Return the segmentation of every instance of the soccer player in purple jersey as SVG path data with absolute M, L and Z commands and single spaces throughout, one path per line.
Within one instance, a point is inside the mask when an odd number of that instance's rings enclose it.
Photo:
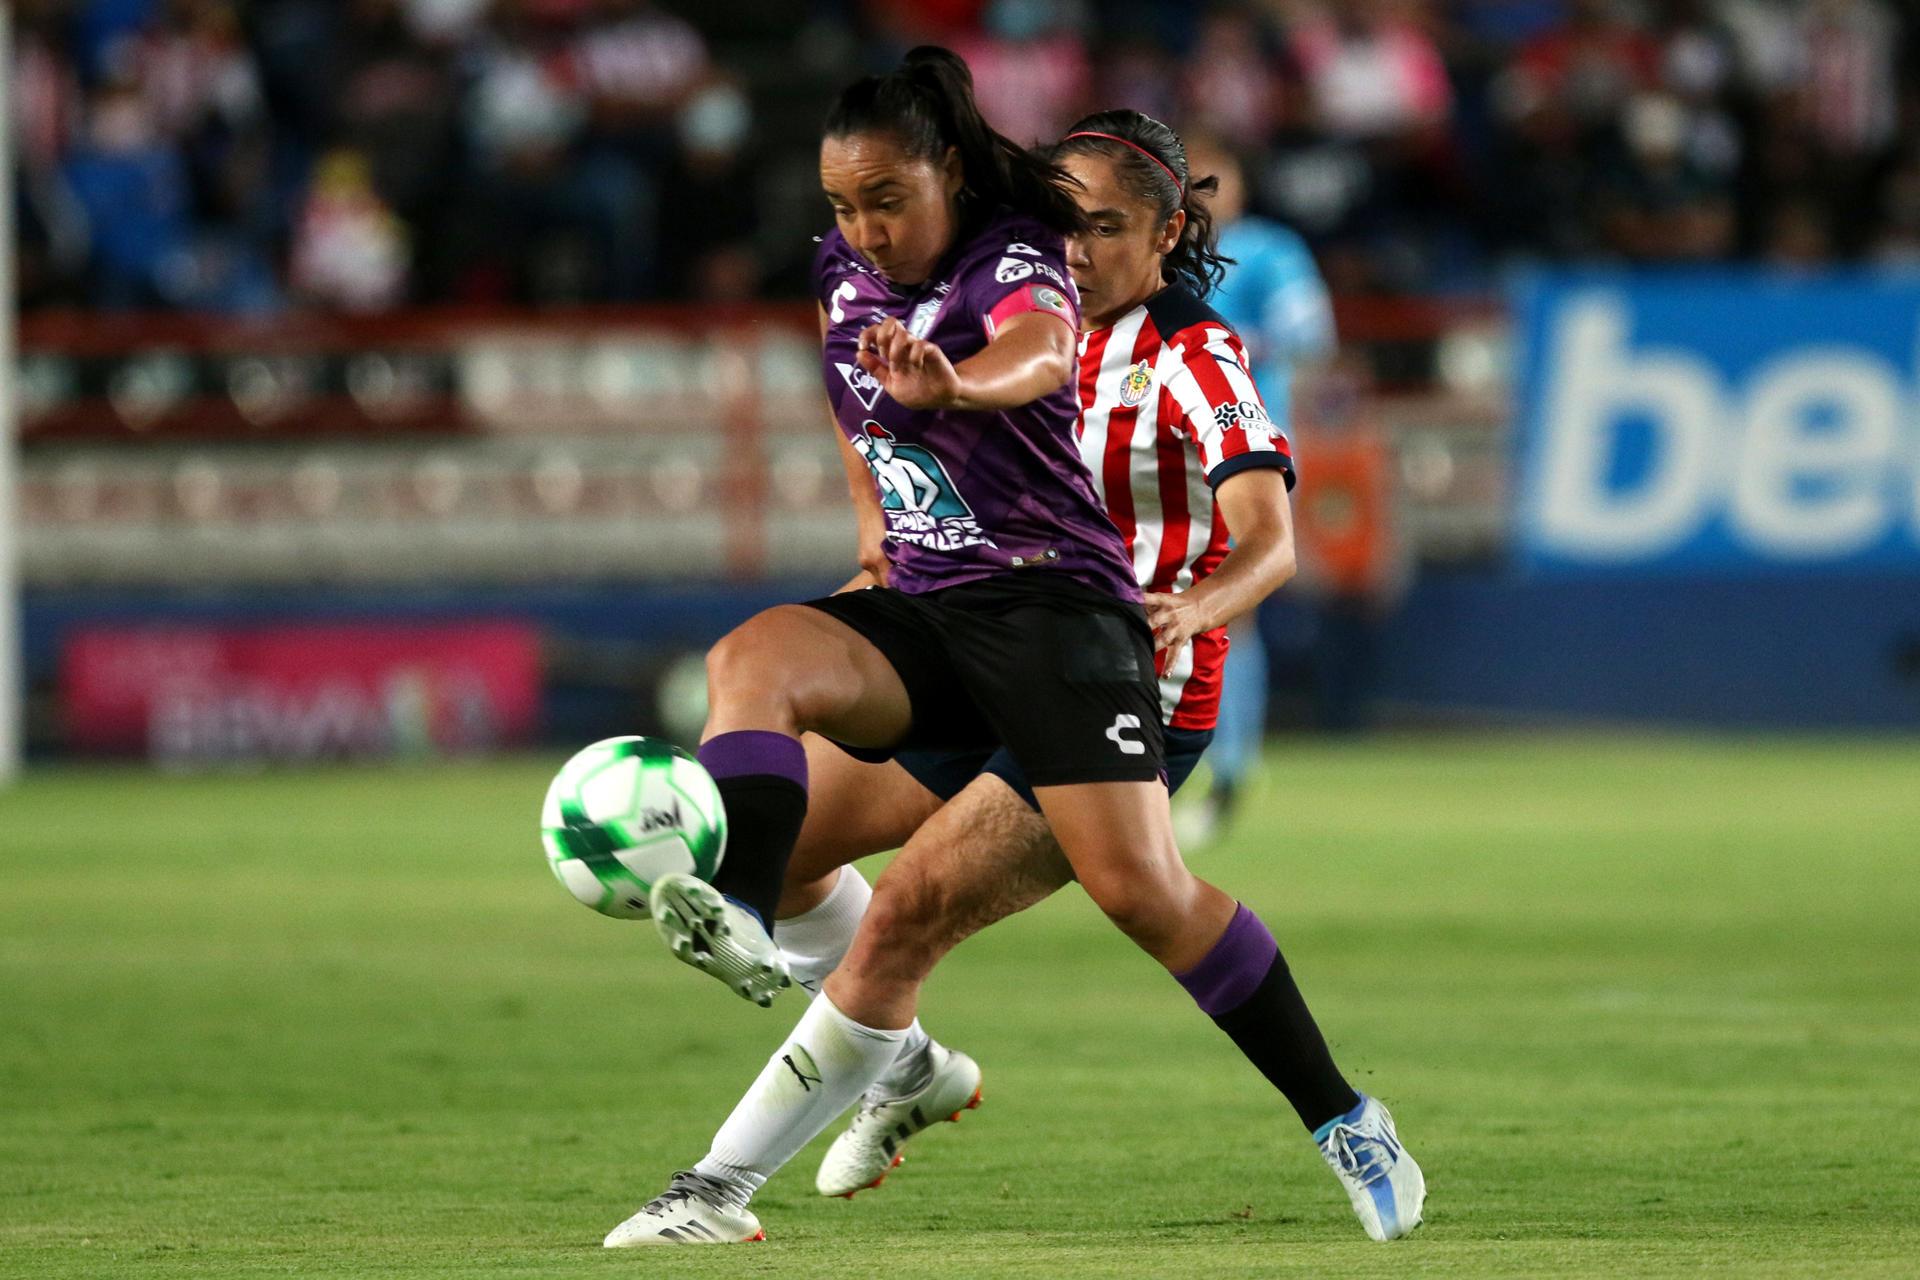
M 713 884 L 671 875 L 653 885 L 653 918 L 674 954 L 763 1004 L 789 979 L 767 931 L 808 802 L 803 732 L 813 730 L 870 759 L 917 747 L 1005 746 L 1019 763 L 1076 878 L 1115 924 L 1169 970 L 1309 1121 L 1333 1123 L 1364 1105 L 1334 1066 L 1269 932 L 1249 910 L 1187 871 L 1172 840 L 1162 769 L 1163 745 L 1150 630 L 1130 563 L 1073 447 L 1072 343 L 1078 302 L 1065 272 L 1063 235 L 1089 231 L 1063 170 L 1024 154 L 980 119 L 964 64 L 944 50 L 917 49 L 899 71 L 850 86 L 829 115 L 820 171 L 839 226 L 817 259 L 828 382 L 850 462 L 873 476 L 862 519 L 866 588 L 760 615 L 732 633 L 709 655 L 710 716 L 700 753 L 729 808 L 729 853 Z M 756 1084 L 811 1114 L 838 1115 L 898 1052 L 908 1027 L 857 1023 L 834 1005 L 831 982 Z M 696 1214 L 666 1231 L 661 1226 L 703 1190 L 700 1174 L 683 1179 L 608 1236 L 608 1246 L 729 1238 Z M 714 1219 L 737 1240 L 758 1234 L 745 1214 Z

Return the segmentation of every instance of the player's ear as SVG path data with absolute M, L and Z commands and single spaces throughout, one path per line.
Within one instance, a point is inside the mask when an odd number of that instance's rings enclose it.
M 940 165 L 943 192 L 947 200 L 951 202 L 957 199 L 965 184 L 964 166 L 958 148 L 949 146 L 945 152 Z
M 1187 213 L 1183 210 L 1176 210 L 1164 226 L 1161 235 L 1155 245 L 1155 252 L 1163 256 L 1169 254 L 1179 244 L 1187 222 Z

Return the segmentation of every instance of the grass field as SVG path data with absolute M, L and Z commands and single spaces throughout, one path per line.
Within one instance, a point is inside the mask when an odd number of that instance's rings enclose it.
M 0 1276 L 1134 1276 L 1675 1274 L 1913 1276 L 1920 1262 L 1920 743 L 1624 737 L 1418 737 L 1363 744 L 1282 743 L 1236 835 L 1195 864 L 1264 911 L 1354 1080 L 1389 1100 L 1432 1185 L 1426 1227 L 1394 1247 L 1369 1244 L 1290 1114 L 1179 991 L 1072 892 L 972 942 L 937 976 L 924 1011 L 930 1030 L 983 1060 L 988 1104 L 920 1139 L 887 1187 L 847 1204 L 812 1195 L 817 1144 L 761 1195 L 766 1245 L 610 1254 L 598 1239 L 689 1161 L 800 1009 L 793 998 L 760 1012 L 668 960 L 644 927 L 594 918 L 550 880 L 531 829 L 551 761 L 194 779 L 112 770 L 45 770 L 0 799 Z

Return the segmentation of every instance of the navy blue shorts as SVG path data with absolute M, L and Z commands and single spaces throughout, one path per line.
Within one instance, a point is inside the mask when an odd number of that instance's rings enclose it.
M 951 799 L 982 773 L 993 774 L 1007 783 L 1031 809 L 1038 811 L 1039 806 L 1031 785 L 1010 752 L 1003 748 L 991 751 L 979 750 L 946 751 L 932 750 L 909 750 L 896 753 L 893 758 L 913 778 L 944 801 Z M 1169 728 L 1164 731 L 1166 778 L 1170 793 L 1176 792 L 1197 766 L 1213 735 L 1213 730 L 1187 730 Z

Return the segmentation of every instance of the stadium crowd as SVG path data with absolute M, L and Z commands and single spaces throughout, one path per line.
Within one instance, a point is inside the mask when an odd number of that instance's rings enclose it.
M 742 0 L 724 5 L 588 0 L 16 0 L 11 92 L 22 304 L 266 313 L 294 306 L 369 312 L 409 303 L 553 303 L 798 294 L 824 210 L 811 186 L 809 141 L 826 87 L 926 40 L 949 44 L 969 60 L 994 123 L 1014 137 L 1042 139 L 1093 107 L 1136 106 L 1244 154 L 1256 206 L 1303 232 L 1337 292 L 1485 289 L 1512 263 L 1539 257 L 1643 261 L 1920 262 L 1920 4 L 1846 0 L 1284 0 L 1208 5 L 1171 0 Z

